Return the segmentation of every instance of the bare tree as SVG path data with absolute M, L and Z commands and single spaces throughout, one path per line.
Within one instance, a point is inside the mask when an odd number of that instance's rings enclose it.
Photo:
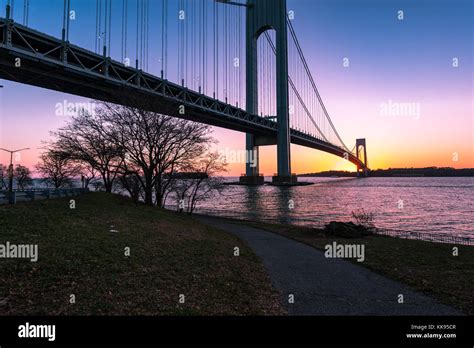
M 188 214 L 192 214 L 197 206 L 198 202 L 208 199 L 214 194 L 219 193 L 223 190 L 224 186 L 222 177 L 217 176 L 226 171 L 227 164 L 221 154 L 215 152 L 204 154 L 201 158 L 196 159 L 192 165 L 186 172 L 180 174 L 177 181 L 173 186 L 176 196 L 179 201 L 178 210 L 182 211 L 184 205 Z
M 112 192 L 114 182 L 117 177 L 118 173 L 123 157 L 123 151 L 116 143 L 112 142 L 109 136 L 109 124 L 105 123 L 103 117 L 92 115 L 82 110 L 78 115 L 74 117 L 67 125 L 52 133 L 57 139 L 53 145 L 56 152 L 62 152 L 63 156 L 89 166 L 92 170 L 97 171 L 103 181 L 106 192 Z
M 0 164 L 0 190 L 7 189 L 8 187 L 7 183 L 8 175 L 8 167 L 2 164 Z
M 16 179 L 17 185 L 19 189 L 24 190 L 24 189 L 32 184 L 31 172 L 30 172 L 29 168 L 21 165 L 17 165 L 15 168 L 14 172 L 14 176 Z
M 62 155 L 64 154 L 51 149 L 41 155 L 41 161 L 36 166 L 37 171 L 42 175 L 44 181 L 48 184 L 52 184 L 56 188 L 60 188 L 72 186 L 72 179 L 80 174 L 81 168 L 70 158 Z
M 123 151 L 122 173 L 128 175 L 134 175 L 140 184 L 144 193 L 144 204 L 163 206 L 163 197 L 170 188 L 170 182 L 164 175 L 187 167 L 196 158 L 201 157 L 208 147 L 209 142 L 214 141 L 210 136 L 211 131 L 209 126 L 175 118 L 135 108 L 103 103 L 97 113 L 102 123 L 107 125 L 106 131 L 108 141 L 118 147 Z
M 118 182 L 120 187 L 124 189 L 130 196 L 133 200 L 135 204 L 139 204 L 138 203 L 142 197 L 143 200 L 143 190 L 137 175 L 133 174 L 129 174 L 127 175 L 123 175 L 119 176 L 119 180 Z
M 89 164 L 79 163 L 78 166 L 80 168 L 81 180 L 83 182 L 83 186 L 87 189 L 92 182 L 97 179 L 97 174 L 98 174 L 97 170 L 90 166 Z

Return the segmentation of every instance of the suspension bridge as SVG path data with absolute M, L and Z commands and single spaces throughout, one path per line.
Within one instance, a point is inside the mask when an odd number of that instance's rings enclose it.
M 286 0 L 88 0 L 95 10 L 90 27 L 81 30 L 81 41 L 90 36 L 87 44 L 75 45 L 71 27 L 75 22 L 75 11 L 70 0 L 59 2 L 63 25 L 51 34 L 34 29 L 35 15 L 30 13 L 30 7 L 36 0 L 6 0 L 5 17 L 0 17 L 0 78 L 89 98 L 130 106 L 246 133 L 246 151 L 253 151 L 257 165 L 247 163 L 246 172 L 239 181 L 248 184 L 263 184 L 263 177 L 259 174 L 258 151 L 260 146 L 277 145 L 277 174 L 272 178 L 275 184 L 296 184 L 297 178 L 291 171 L 290 143 L 320 150 L 346 159 L 355 165 L 360 175 L 368 175 L 368 165 L 365 139 L 357 139 L 354 148 L 346 146 L 333 123 L 317 88 L 292 23 L 292 12 L 288 12 Z M 53 5 L 48 16 L 55 16 Z

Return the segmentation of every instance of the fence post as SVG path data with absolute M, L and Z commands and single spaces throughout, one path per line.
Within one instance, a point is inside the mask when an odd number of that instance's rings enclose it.
M 16 204 L 16 192 L 14 191 L 10 192 L 9 191 L 8 197 L 9 195 L 9 204 Z

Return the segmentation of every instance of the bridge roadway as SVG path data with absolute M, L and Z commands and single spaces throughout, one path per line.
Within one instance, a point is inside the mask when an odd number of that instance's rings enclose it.
M 0 78 L 93 99 L 134 107 L 215 126 L 257 135 L 257 145 L 276 145 L 278 124 L 270 119 L 251 114 L 242 109 L 185 87 L 147 73 L 135 68 L 127 66 L 104 55 L 100 55 L 4 18 L 0 18 Z M 364 167 L 363 163 L 353 154 L 340 147 L 297 130 L 290 129 L 291 143 L 327 152 L 347 159 L 359 167 Z M 185 106 L 184 112 L 180 106 Z

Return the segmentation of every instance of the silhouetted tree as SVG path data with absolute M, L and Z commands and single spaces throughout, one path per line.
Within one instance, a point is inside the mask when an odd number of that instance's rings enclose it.
M 91 183 L 97 179 L 97 176 L 98 172 L 88 164 L 86 163 L 79 163 L 78 165 L 80 169 L 81 180 L 83 180 L 83 182 L 84 188 L 88 188 Z
M 123 157 L 123 152 L 120 146 L 113 142 L 109 135 L 111 131 L 109 124 L 105 123 L 103 117 L 92 115 L 82 110 L 78 115 L 73 117 L 67 125 L 52 133 L 57 139 L 52 145 L 57 152 L 61 152 L 63 156 L 88 166 L 92 171 L 97 171 L 103 181 L 106 192 L 112 192 L 114 182 L 117 177 L 118 173 Z
M 43 179 L 48 185 L 51 184 L 56 188 L 62 188 L 72 186 L 72 179 L 80 175 L 81 169 L 72 159 L 66 156 L 62 152 L 58 152 L 51 149 L 42 154 L 40 158 L 42 160 L 36 166 L 37 171 L 42 175 Z
M 119 186 L 124 189 L 128 193 L 135 203 L 137 205 L 140 200 L 140 198 L 143 198 L 143 194 L 142 185 L 141 185 L 137 175 L 133 174 L 129 174 L 127 175 L 123 175 L 119 176 L 118 181 Z
M 8 167 L 2 164 L 0 164 L 0 190 L 7 189 L 8 187 L 7 180 L 8 182 Z
M 17 185 L 19 189 L 24 190 L 24 189 L 32 184 L 32 180 L 31 175 L 29 168 L 21 165 L 17 165 L 14 170 L 14 176 L 16 180 Z
M 189 167 L 193 160 L 202 156 L 207 150 L 209 143 L 214 140 L 210 137 L 211 130 L 209 126 L 175 118 L 139 109 L 112 104 L 104 103 L 96 113 L 102 124 L 108 125 L 104 129 L 109 142 L 123 151 L 122 173 L 126 175 L 135 175 L 136 179 L 140 184 L 143 191 L 145 204 L 163 206 L 165 194 L 170 188 L 170 181 L 165 174 L 180 170 Z
M 218 174 L 225 172 L 227 164 L 221 154 L 215 152 L 208 153 L 195 160 L 190 167 L 188 167 L 186 172 L 178 173 L 180 174 L 173 185 L 174 191 L 178 200 L 178 211 L 182 211 L 185 207 L 188 214 L 192 214 L 198 202 L 210 198 L 213 194 L 221 192 L 224 187 L 222 177 L 219 177 Z

